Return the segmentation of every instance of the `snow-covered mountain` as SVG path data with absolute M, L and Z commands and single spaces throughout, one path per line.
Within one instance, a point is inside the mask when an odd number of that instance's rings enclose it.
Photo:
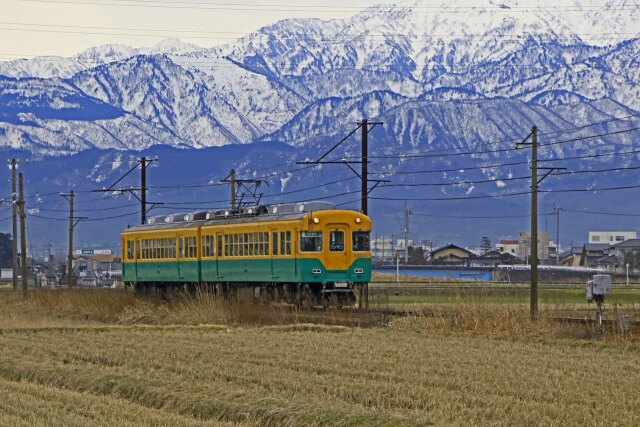
M 517 0 L 445 1 L 410 0 L 391 5 L 375 6 L 342 20 L 293 19 L 277 22 L 227 45 L 205 48 L 170 39 L 150 48 L 109 45 L 92 48 L 71 58 L 44 57 L 0 63 L 0 148 L 7 150 L 24 150 L 36 157 L 63 155 L 106 149 L 128 152 L 166 146 L 188 150 L 242 145 L 228 161 L 249 176 L 264 167 L 264 159 L 246 155 L 256 146 L 288 146 L 280 160 L 314 158 L 353 129 L 355 123 L 365 117 L 386 122 L 372 137 L 372 156 L 379 156 L 374 165 L 383 177 L 402 176 L 401 184 L 419 184 L 426 177 L 409 171 L 448 169 L 429 180 L 477 180 L 522 175 L 522 165 L 498 169 L 487 167 L 468 174 L 474 164 L 527 159 L 525 153 L 498 149 L 527 135 L 533 124 L 539 126 L 542 143 L 639 127 L 640 107 L 640 6 L 629 0 L 609 0 L 599 4 L 577 0 L 563 4 L 546 0 L 535 4 Z M 602 154 L 587 166 L 576 160 L 570 167 L 577 171 L 597 164 L 630 166 L 638 154 L 615 159 L 604 155 L 612 149 L 627 150 L 636 146 L 631 132 L 563 144 L 552 144 L 542 150 L 544 157 L 559 159 Z M 465 185 L 429 189 L 406 187 L 403 194 L 464 195 L 526 189 L 526 181 L 507 184 L 494 182 L 488 187 Z M 276 191 L 306 187 L 309 181 L 287 175 L 274 185 Z M 587 189 L 622 178 L 586 177 L 579 183 Z M 338 157 L 357 156 L 357 145 L 351 144 L 335 152 Z M 431 152 L 444 154 L 436 158 L 417 158 L 410 162 L 398 154 L 422 155 Z M 443 155 L 462 151 L 486 151 L 463 157 Z M 105 174 L 87 175 L 95 183 Z M 382 196 L 395 190 L 382 190 Z

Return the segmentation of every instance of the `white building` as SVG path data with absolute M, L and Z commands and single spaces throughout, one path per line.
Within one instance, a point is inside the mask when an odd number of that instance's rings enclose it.
M 393 258 L 395 251 L 394 252 L 393 238 L 389 236 L 376 236 L 371 242 L 371 249 L 372 257 L 381 260 Z
M 501 241 L 496 245 L 496 249 L 501 252 L 509 254 L 516 257 L 520 258 L 519 249 L 519 240 L 499 240 Z
M 637 238 L 637 233 L 634 231 L 590 231 L 588 234 L 588 239 L 589 243 L 606 243 L 611 245 L 626 241 L 626 240 L 635 239 Z

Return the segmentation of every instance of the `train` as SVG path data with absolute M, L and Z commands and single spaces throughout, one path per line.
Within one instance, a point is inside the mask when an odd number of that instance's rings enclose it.
M 154 292 L 169 295 L 188 290 L 206 289 L 217 295 L 230 296 L 243 295 L 266 301 L 278 301 L 299 305 L 345 306 L 354 305 L 356 300 L 354 288 L 368 284 L 371 278 L 372 267 L 370 247 L 371 219 L 361 212 L 336 208 L 332 203 L 322 201 L 252 206 L 240 208 L 149 217 L 145 224 L 129 227 L 121 232 L 123 276 L 124 284 L 142 293 Z

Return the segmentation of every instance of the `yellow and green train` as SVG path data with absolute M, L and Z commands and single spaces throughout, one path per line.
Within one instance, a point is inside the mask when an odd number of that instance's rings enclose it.
M 242 209 L 192 213 L 149 218 L 146 224 L 129 228 L 122 232 L 123 276 L 126 285 L 135 287 L 138 291 L 170 293 L 186 288 L 201 288 L 232 295 L 242 291 L 258 297 L 298 304 L 349 305 L 355 304 L 354 285 L 369 283 L 371 276 L 370 231 L 372 222 L 369 217 L 356 211 L 336 209 L 333 204 L 325 201 L 251 207 Z

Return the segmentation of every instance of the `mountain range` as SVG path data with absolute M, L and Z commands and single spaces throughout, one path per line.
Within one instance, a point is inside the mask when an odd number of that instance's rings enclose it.
M 370 133 L 372 177 L 392 181 L 371 193 L 377 232 L 389 234 L 403 228 L 397 219 L 406 198 L 414 212 L 412 234 L 442 243 L 453 241 L 472 246 L 484 233 L 498 239 L 528 228 L 528 198 L 509 194 L 527 192 L 529 150 L 512 150 L 536 126 L 540 129 L 541 158 L 568 170 L 560 177 L 550 177 L 541 185 L 548 190 L 582 190 L 578 192 L 542 194 L 542 205 L 549 213 L 554 203 L 578 212 L 561 239 L 583 241 L 588 227 L 637 227 L 636 218 L 583 213 L 608 211 L 601 206 L 617 206 L 616 213 L 637 212 L 630 190 L 591 191 L 604 188 L 633 186 L 638 159 L 637 134 L 640 106 L 640 7 L 629 0 L 610 0 L 597 6 L 576 1 L 562 6 L 543 2 L 533 7 L 518 1 L 434 2 L 416 0 L 368 8 L 350 18 L 339 20 L 293 19 L 277 22 L 227 45 L 205 48 L 171 39 L 147 49 L 113 45 L 94 47 L 71 58 L 45 57 L 0 62 L 0 146 L 8 155 L 32 159 L 29 195 L 46 194 L 59 191 L 99 189 L 118 179 L 143 154 L 160 156 L 154 180 L 165 209 L 177 209 L 194 201 L 224 200 L 227 189 L 216 184 L 233 167 L 245 178 L 266 177 L 272 202 L 345 194 L 330 199 L 356 209 L 359 184 L 352 173 L 342 165 L 301 166 L 294 161 L 316 159 L 352 131 L 362 118 L 384 122 Z M 122 218 L 104 221 L 104 231 L 86 234 L 86 244 L 115 244 Z M 359 159 L 359 139 L 355 135 L 334 152 L 332 159 Z M 40 209 L 56 209 L 61 219 L 64 204 L 43 199 L 32 207 L 34 215 L 46 216 Z M 34 220 L 34 234 L 55 242 L 59 236 Z M 461 211 L 475 217 L 493 217 L 479 223 L 477 218 L 451 218 Z M 108 210 L 121 202 L 99 201 Z M 212 204 L 190 203 L 198 209 Z M 197 171 L 189 164 L 204 165 Z M 182 184 L 202 185 L 178 188 Z

